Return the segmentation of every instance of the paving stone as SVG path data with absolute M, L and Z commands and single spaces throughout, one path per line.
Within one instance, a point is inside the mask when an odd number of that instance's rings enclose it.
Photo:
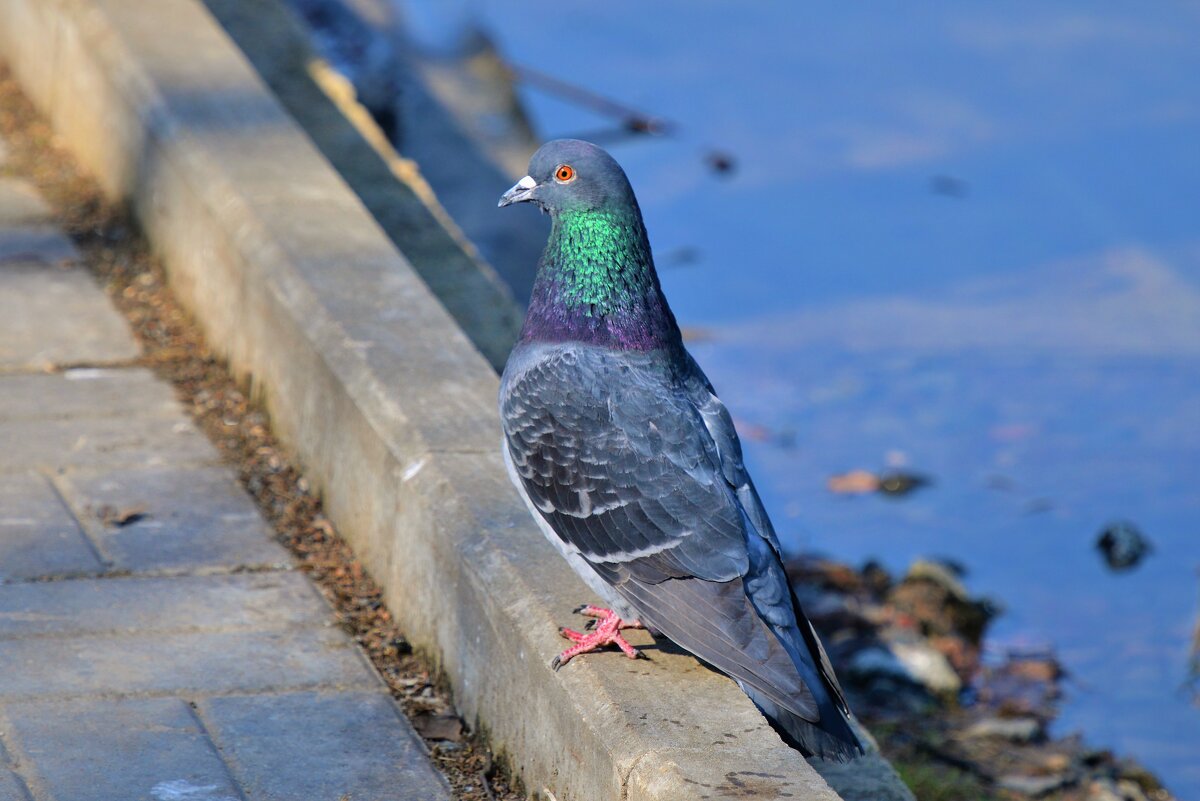
M 98 555 L 47 479 L 35 473 L 0 474 L 0 582 L 41 577 L 97 573 L 103 566 Z
M 5 641 L 0 653 L 0 700 L 39 697 L 138 694 L 160 694 L 252 692 L 323 687 L 372 690 L 381 686 L 350 639 L 339 629 L 307 627 L 268 631 L 232 632 L 154 633 L 14 639 Z
M 15 740 L 28 759 L 31 778 L 55 801 L 241 801 L 244 797 L 187 702 L 176 698 L 81 700 L 7 704 L 4 710 Z
M 26 181 L 13 178 L 0 178 L 0 228 L 21 227 L 47 222 L 52 219 L 52 212 L 33 186 Z
M 69 467 L 137 465 L 160 465 L 219 462 L 219 455 L 208 440 L 189 423 L 183 420 L 155 419 L 74 418 L 66 420 L 0 421 L 0 471 L 41 467 L 54 469 Z
M 370 799 L 374 801 L 439 801 L 451 797 L 445 781 L 431 766 L 425 748 L 388 695 L 381 693 L 307 693 L 250 697 L 221 697 L 198 701 L 199 709 L 213 739 L 217 742 L 247 797 L 262 801 L 290 801 L 294 799 Z
M 127 326 L 90 275 L 79 269 L 65 269 L 29 261 L 30 254 L 41 252 L 51 262 L 61 258 L 64 253 L 53 237 L 31 228 L 9 233 L 0 229 L 0 321 L 0 368 L 42 369 L 59 364 L 87 364 L 129 360 L 138 355 L 138 348 Z M 19 255 L 23 261 L 11 261 Z
M 170 386 L 156 379 L 150 371 L 142 368 L 79 368 L 57 373 L 14 373 L 0 376 L 0 421 L 90 417 L 169 418 L 181 422 L 189 421 Z
M 7 768 L 0 766 L 0 801 L 32 801 L 22 781 L 17 775 Z
M 115 632 L 188 630 L 277 629 L 300 625 L 324 626 L 332 619 L 330 610 L 303 574 L 288 572 L 265 572 L 228 575 L 110 578 L 0 585 L 0 639 L 51 635 L 60 637 Z
M 270 530 L 244 490 L 234 481 L 227 466 L 158 466 L 69 470 L 54 477 L 66 501 L 104 557 L 118 569 L 145 570 L 274 565 L 288 565 L 291 560 L 282 547 L 272 539 Z M 126 524 L 106 523 L 104 519 L 135 512 L 138 516 Z

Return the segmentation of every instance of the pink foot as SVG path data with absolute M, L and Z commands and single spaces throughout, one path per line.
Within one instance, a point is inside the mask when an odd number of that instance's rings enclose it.
M 597 619 L 590 620 L 585 624 L 585 628 L 592 631 L 597 625 L 605 619 L 614 614 L 613 610 L 588 604 L 577 607 L 572 611 L 576 614 L 580 614 Z M 622 620 L 618 628 L 622 630 L 627 629 L 643 629 L 645 628 L 637 619 L 631 620 Z
M 560 629 L 560 635 L 576 643 L 553 659 L 550 666 L 556 670 L 576 656 L 596 650 L 605 645 L 617 645 L 630 659 L 647 658 L 626 641 L 620 634 L 620 630 L 630 628 L 643 628 L 637 620 L 624 621 L 612 610 L 585 604 L 574 611 L 598 619 L 589 623 L 589 628 L 595 627 L 590 633 L 586 634 L 566 628 Z

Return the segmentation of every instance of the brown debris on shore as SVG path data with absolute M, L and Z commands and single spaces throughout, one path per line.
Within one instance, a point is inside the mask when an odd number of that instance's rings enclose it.
M 855 711 L 879 741 L 880 747 L 921 801 L 1018 801 L 1035 798 L 1056 801 L 1172 801 L 1172 795 L 1144 767 L 1106 751 L 1089 748 L 1079 735 L 1055 738 L 1047 734 L 1068 677 L 1052 653 L 1008 653 L 998 662 L 982 659 L 988 625 L 1001 611 L 993 602 L 969 596 L 959 567 L 938 561 L 916 561 L 898 581 L 873 562 L 860 569 L 809 556 L 792 560 L 787 568 L 803 607 L 820 633 Z

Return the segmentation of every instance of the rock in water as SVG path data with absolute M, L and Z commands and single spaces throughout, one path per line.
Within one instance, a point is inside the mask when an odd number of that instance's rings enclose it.
M 1136 567 L 1151 550 L 1151 544 L 1142 532 L 1133 524 L 1127 521 L 1118 521 L 1109 525 L 1101 531 L 1095 546 L 1101 553 L 1110 569 L 1117 572 L 1125 571 Z

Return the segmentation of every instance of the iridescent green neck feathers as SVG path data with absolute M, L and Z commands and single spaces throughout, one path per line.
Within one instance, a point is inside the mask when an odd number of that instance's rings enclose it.
M 630 214 L 610 211 L 589 211 L 560 214 L 556 217 L 543 259 L 545 267 L 554 271 L 560 300 L 567 308 L 581 310 L 588 315 L 604 315 L 633 302 L 633 296 L 645 290 L 653 267 L 648 244 L 641 223 Z
M 663 347 L 678 339 L 678 329 L 662 295 L 640 213 L 635 204 L 628 208 L 570 209 L 554 214 L 551 233 L 543 254 L 522 340 L 573 340 L 641 350 Z

